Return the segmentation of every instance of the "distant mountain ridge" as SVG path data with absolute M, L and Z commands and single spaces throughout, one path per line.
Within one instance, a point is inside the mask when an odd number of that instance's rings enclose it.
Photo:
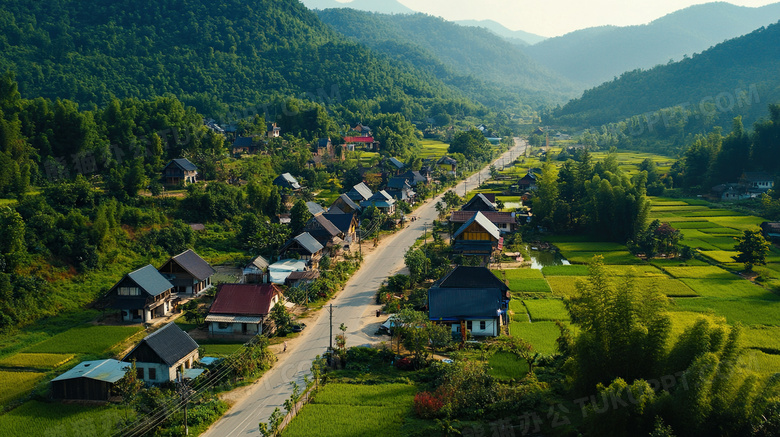
M 485 28 L 502 37 L 512 42 L 522 43 L 520 45 L 533 45 L 545 40 L 547 37 L 542 36 L 520 30 L 514 31 L 507 28 L 501 24 L 493 20 L 459 20 L 454 22 L 460 25 Z
M 458 25 L 438 17 L 423 14 L 405 15 L 388 15 L 345 9 L 329 9 L 317 12 L 321 20 L 340 32 L 372 48 L 396 59 L 413 62 L 420 69 L 433 72 L 438 78 L 458 76 L 460 82 L 471 77 L 483 82 L 495 84 L 533 104 L 562 103 L 577 94 L 577 88 L 566 79 L 538 64 L 527 56 L 519 45 L 511 43 L 484 28 Z
M 311 9 L 321 10 L 333 8 L 349 8 L 357 10 L 372 12 L 376 12 L 388 14 L 412 14 L 417 12 L 407 7 L 396 0 L 353 0 L 349 2 L 342 3 L 335 0 L 301 0 L 304 5 Z
M 551 122 L 575 126 L 597 126 L 626 119 L 636 115 L 651 113 L 663 108 L 684 107 L 695 112 L 695 117 L 707 118 L 709 125 L 729 126 L 731 118 L 743 114 L 746 125 L 767 114 L 767 104 L 780 102 L 780 22 L 765 28 L 761 28 L 747 35 L 732 39 L 678 62 L 657 66 L 649 70 L 636 70 L 624 73 L 619 78 L 586 91 L 581 98 L 572 100 L 554 113 Z
M 754 8 L 738 6 L 727 3 L 719 2 L 692 6 L 662 17 L 646 25 L 621 27 L 607 26 L 579 30 L 562 36 L 547 39 L 524 50 L 532 58 L 574 82 L 587 87 L 595 86 L 636 68 L 649 68 L 701 52 L 725 40 L 743 35 L 763 26 L 776 22 L 780 17 L 780 3 Z

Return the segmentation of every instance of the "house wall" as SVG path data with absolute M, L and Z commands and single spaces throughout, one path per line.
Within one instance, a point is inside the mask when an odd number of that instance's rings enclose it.
M 472 323 L 472 327 L 470 330 L 471 334 L 475 336 L 498 336 L 499 332 L 499 323 L 498 318 L 494 318 L 490 319 L 486 319 L 470 320 Z M 460 323 L 452 324 L 452 331 L 453 335 L 460 335 L 460 325 Z M 480 329 L 480 324 L 481 320 L 485 322 L 485 329 Z
M 83 378 L 77 378 L 52 382 L 52 396 L 54 399 L 75 400 L 88 400 L 107 401 L 110 396 L 110 392 L 113 385 L 107 382 L 81 377 Z
M 236 335 L 253 335 L 262 334 L 262 326 L 258 324 L 229 323 L 224 328 L 220 328 L 220 323 L 216 322 L 209 322 L 209 334 Z M 246 325 L 246 331 L 244 331 L 244 325 Z
M 159 384 L 175 380 L 177 375 L 177 370 L 191 368 L 195 362 L 197 362 L 199 356 L 197 349 L 196 349 L 173 365 L 169 367 L 166 363 L 136 362 L 136 369 L 143 369 L 144 374 L 142 379 L 146 382 L 152 384 Z M 150 378 L 149 369 L 155 369 L 155 378 Z

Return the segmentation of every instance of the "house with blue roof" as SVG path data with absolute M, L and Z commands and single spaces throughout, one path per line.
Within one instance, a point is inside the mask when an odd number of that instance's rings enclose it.
M 131 364 L 112 359 L 85 361 L 53 379 L 51 383 L 51 391 L 53 399 L 62 400 L 99 401 L 108 401 L 113 393 L 115 384 L 124 377 Z
M 121 320 L 126 322 L 147 323 L 156 318 L 168 316 L 174 310 L 171 295 L 174 285 L 150 264 L 144 267 L 127 274 L 109 290 L 106 296 L 111 302 L 109 306 L 120 311 Z

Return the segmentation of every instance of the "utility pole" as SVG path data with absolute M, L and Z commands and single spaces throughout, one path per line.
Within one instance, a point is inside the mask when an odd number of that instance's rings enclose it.
M 187 412 L 189 389 L 187 381 L 183 376 L 181 370 L 177 370 L 177 377 L 179 385 L 179 389 L 180 395 L 184 404 L 184 427 L 185 435 L 189 435 Z
M 333 322 L 332 318 L 333 314 L 333 306 L 331 303 L 329 307 L 330 328 L 330 336 L 329 349 L 332 354 L 333 349 L 332 345 L 333 341 L 333 335 L 332 337 L 333 329 Z

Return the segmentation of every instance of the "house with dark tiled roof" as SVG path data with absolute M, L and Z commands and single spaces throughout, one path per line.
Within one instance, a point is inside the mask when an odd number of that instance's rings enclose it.
M 273 284 L 222 284 L 219 288 L 205 320 L 209 327 L 209 333 L 216 335 L 224 334 L 241 335 L 257 335 L 263 333 L 263 325 L 275 304 L 281 300 L 281 291 Z
M 762 233 L 764 237 L 767 241 L 771 241 L 776 243 L 780 242 L 780 222 L 763 222 L 760 226 Z
M 98 401 L 108 401 L 112 395 L 116 383 L 123 378 L 126 372 L 131 368 L 131 364 L 112 359 L 85 361 L 53 379 L 51 383 L 52 398 L 59 400 Z
M 533 171 L 530 171 L 520 179 L 518 183 L 518 189 L 522 191 L 525 190 L 532 190 L 536 188 L 537 182 L 537 177 Z
M 191 367 L 198 361 L 198 344 L 175 323 L 169 323 L 146 337 L 121 360 L 127 363 L 135 361 L 139 379 L 152 384 L 159 384 L 176 380 L 178 371 L 185 377 L 191 377 L 200 373 Z
M 438 160 L 436 164 L 438 165 L 441 170 L 447 172 L 451 174 L 455 174 L 458 165 L 457 160 L 448 156 L 443 156 Z
M 255 151 L 255 147 L 253 143 L 253 137 L 242 137 L 240 136 L 233 142 L 232 149 L 233 154 L 248 153 Z
M 413 201 L 416 194 L 406 179 L 402 177 L 392 177 L 387 184 L 386 191 L 389 195 L 397 200 L 401 200 L 409 202 Z
M 178 293 L 191 294 L 196 294 L 203 290 L 211 285 L 211 278 L 216 272 L 212 267 L 195 252 L 191 248 L 182 253 L 172 257 L 157 270 L 174 286 L 174 291 Z
M 475 215 L 461 226 L 452 236 L 453 246 L 453 252 L 469 256 L 478 256 L 489 257 L 496 249 L 500 249 L 503 242 L 499 229 L 480 211 L 477 211 Z
M 304 227 L 303 231 L 309 234 L 317 240 L 322 246 L 327 247 L 328 245 L 333 243 L 334 239 L 340 238 L 341 234 L 340 230 L 327 218 L 322 214 L 320 214 L 311 218 Z
M 763 193 L 773 188 L 774 184 L 774 177 L 768 173 L 764 172 L 744 172 L 740 179 L 740 183 L 744 185 L 749 192 L 754 193 Z
M 496 205 L 492 202 L 482 193 L 478 193 L 471 198 L 466 204 L 461 207 L 461 211 L 498 211 Z
M 195 183 L 197 178 L 197 167 L 186 158 L 172 159 L 162 170 L 162 175 L 165 183 L 173 185 L 192 183 Z
M 280 127 L 278 127 L 276 122 L 267 122 L 266 125 L 267 136 L 269 139 L 279 137 L 281 131 Z
M 358 226 L 358 220 L 354 214 L 348 214 L 328 213 L 323 215 L 340 231 L 340 236 L 347 246 L 356 241 L 356 234 Z
M 458 266 L 435 283 L 429 290 L 428 306 L 429 310 L 429 319 L 435 322 L 451 326 L 452 333 L 465 339 L 465 333 L 469 332 L 475 336 L 499 336 L 502 324 L 508 323 L 506 311 L 510 297 L 508 293 L 509 287 L 485 267 Z
M 273 180 L 273 184 L 285 189 L 293 191 L 297 191 L 302 188 L 298 181 L 289 173 L 284 173 Z
M 517 228 L 516 214 L 513 212 L 489 211 L 481 211 L 481 213 L 503 233 L 514 232 Z M 454 211 L 451 215 L 449 221 L 456 229 L 471 219 L 476 215 L 476 211 Z
M 171 296 L 173 285 L 150 264 L 127 274 L 109 290 L 106 296 L 110 302 L 110 307 L 120 310 L 121 320 L 128 322 L 149 322 L 153 319 L 169 315 L 173 308 Z
M 405 166 L 405 164 L 401 161 L 394 157 L 390 157 L 389 160 L 390 164 L 397 170 L 402 170 Z
M 318 156 L 333 156 L 333 147 L 331 139 L 328 137 L 325 138 L 321 138 L 317 140 L 316 146 L 313 152 Z
M 410 170 L 398 176 L 404 178 L 408 182 L 410 186 L 414 188 L 421 184 L 426 184 L 430 183 L 430 179 L 425 175 L 423 175 L 421 171 L 414 171 Z

